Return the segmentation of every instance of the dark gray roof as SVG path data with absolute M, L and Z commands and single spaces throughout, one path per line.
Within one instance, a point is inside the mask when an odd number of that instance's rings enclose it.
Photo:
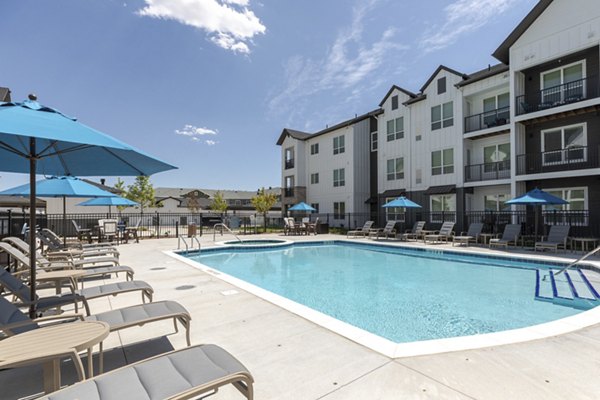
M 370 117 L 379 115 L 383 113 L 383 109 L 379 108 L 364 114 L 345 121 L 339 123 L 330 127 L 324 129 L 313 134 L 308 134 L 304 132 L 296 131 L 292 131 L 286 128 L 283 131 L 277 142 L 277 145 L 281 145 L 286 136 L 290 131 L 302 134 L 303 135 L 292 136 L 291 134 L 289 135 L 299 140 L 305 140 L 313 138 L 327 133 L 338 129 L 344 127 L 352 125 Z
M 0 207 L 9 208 L 21 208 L 23 207 L 28 208 L 30 203 L 28 197 L 11 196 L 0 196 Z M 46 201 L 42 200 L 43 199 L 36 198 L 36 208 L 46 208 Z
M 11 95 L 10 97 L 11 92 L 9 88 L 4 87 L 0 87 L 0 101 L 5 102 L 10 102 L 11 100 Z
M 442 70 L 445 70 L 449 72 L 465 79 L 467 78 L 467 75 L 450 68 L 443 65 L 440 65 L 434 72 L 421 88 L 420 91 L 422 94 L 425 90 L 433 80 L 438 73 Z
M 432 186 L 428 188 L 428 189 L 424 191 L 424 195 L 425 195 L 448 194 L 453 193 L 456 191 L 456 185 L 443 185 L 439 186 Z
M 219 190 L 213 189 L 191 188 L 173 188 L 159 187 L 155 189 L 155 197 L 158 199 L 163 199 L 170 198 L 183 200 L 187 194 L 196 190 L 200 192 L 198 198 L 208 198 L 212 199 L 217 191 L 221 192 L 224 199 L 249 199 L 256 196 L 256 191 L 234 190 Z M 278 187 L 264 190 L 268 193 L 273 193 L 277 195 L 281 195 L 281 188 Z
M 500 63 L 468 75 L 468 78 L 456 84 L 457 87 L 462 87 L 484 79 L 507 71 L 509 70 L 509 66 L 505 64 Z
M 284 128 L 277 142 L 277 145 L 281 145 L 287 136 L 300 140 L 304 140 L 312 135 L 310 134 L 305 132 Z
M 405 105 L 409 105 L 418 102 L 427 98 L 428 97 L 424 94 L 419 94 L 414 98 L 410 99 L 403 103 Z
M 551 4 L 553 0 L 540 0 L 534 7 L 501 44 L 494 52 L 492 55 L 497 59 L 505 64 L 509 64 L 509 52 L 510 48 L 523 34 L 533 23 L 546 9 Z
M 411 92 L 396 85 L 393 85 L 384 97 L 379 104 L 380 107 L 384 104 L 387 99 L 392 93 L 394 90 L 398 90 L 404 93 L 410 97 L 413 98 L 417 96 L 417 95 Z

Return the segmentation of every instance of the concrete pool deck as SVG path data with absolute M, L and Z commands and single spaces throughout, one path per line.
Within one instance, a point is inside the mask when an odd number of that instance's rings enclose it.
M 600 325 L 545 339 L 507 345 L 423 356 L 394 359 L 382 355 L 210 275 L 200 271 L 163 253 L 177 247 L 177 239 L 143 240 L 120 246 L 122 264 L 133 266 L 137 279 L 146 281 L 154 287 L 156 300 L 172 299 L 182 303 L 192 314 L 192 344 L 215 343 L 228 350 L 247 366 L 255 377 L 255 399 L 399 399 L 595 399 L 600 391 L 600 361 Z M 106 370 L 173 348 L 185 348 L 185 334 L 173 334 L 171 321 L 126 330 L 109 336 L 105 343 Z M 32 395 L 41 391 L 41 367 L 0 371 L 0 398 L 13 399 Z M 91 302 L 92 313 L 122 307 L 140 300 L 134 293 Z M 285 237 L 294 240 L 333 240 L 346 238 L 340 235 Z M 211 399 L 241 399 L 235 389 L 225 388 Z M 63 366 L 63 384 L 74 382 L 73 367 L 66 361 Z M 201 240 L 203 246 L 212 246 L 212 235 L 205 235 Z M 565 253 L 561 258 L 577 258 L 580 254 Z M 266 237 L 273 238 L 279 235 L 255 235 L 250 238 Z M 435 248 L 452 248 L 445 244 Z M 529 251 L 518 251 L 523 254 L 534 254 Z M 506 251 L 490 251 L 503 255 Z M 88 285 L 103 283 L 95 280 Z

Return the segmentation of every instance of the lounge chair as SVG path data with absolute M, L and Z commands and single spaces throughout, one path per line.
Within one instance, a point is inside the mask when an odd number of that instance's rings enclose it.
M 37 234 L 38 239 L 46 246 L 49 252 L 57 252 L 68 251 L 80 255 L 81 258 L 103 256 L 107 256 L 109 255 L 118 258 L 120 253 L 115 247 L 109 246 L 84 246 L 80 244 L 76 244 L 75 246 L 65 246 L 60 237 L 50 230 L 45 228 L 40 231 Z
M 114 332 L 136 326 L 142 326 L 148 323 L 169 319 L 173 319 L 174 326 L 177 332 L 177 321 L 186 329 L 186 337 L 187 345 L 191 346 L 190 334 L 189 330 L 191 317 L 186 309 L 178 303 L 173 301 L 163 301 L 132 306 L 86 316 L 79 314 L 63 314 L 49 317 L 43 317 L 33 320 L 20 311 L 18 307 L 0 296 L 0 330 L 7 336 L 23 333 L 30 330 L 43 328 L 39 323 L 47 321 L 58 321 L 63 322 L 68 319 L 76 319 L 84 321 L 101 321 L 109 324 L 110 332 Z
M 453 234 L 453 230 L 455 223 L 453 222 L 443 222 L 442 226 L 437 234 L 430 234 L 424 235 L 424 243 L 426 244 L 429 242 L 435 243 L 440 242 L 448 242 L 452 238 Z
M 483 229 L 484 223 L 470 223 L 469 227 L 467 232 L 461 232 L 460 235 L 453 237 L 453 246 L 458 243 L 459 244 L 463 244 L 467 245 L 471 242 L 478 243 L 479 239 Z
M 120 273 L 124 273 L 127 280 L 133 280 L 134 271 L 131 267 L 122 265 L 113 266 L 87 267 L 82 267 L 69 262 L 51 262 L 38 252 L 36 255 L 36 262 L 41 269 L 45 271 L 71 269 L 76 270 L 81 272 L 81 277 L 86 278 L 110 275 Z M 30 264 L 28 255 L 21 251 L 19 247 L 14 246 L 15 239 L 21 240 L 17 238 L 5 238 L 4 243 L 0 242 L 0 252 L 4 252 L 8 254 L 12 260 L 26 269 L 30 269 Z
M 123 367 L 75 384 L 41 398 L 43 400 L 87 399 L 106 400 L 137 399 L 179 399 L 204 398 L 225 385 L 232 384 L 249 400 L 253 400 L 253 378 L 248 369 L 229 353 L 220 347 L 210 344 L 204 344 L 170 352 Z
M 369 237 L 374 237 L 378 240 L 381 236 L 387 238 L 391 237 L 395 238 L 397 233 L 395 227 L 398 221 L 392 220 L 387 222 L 383 229 L 379 229 L 370 233 Z
M 496 238 L 490 239 L 489 245 L 490 249 L 492 246 L 499 247 L 501 246 L 505 248 L 510 244 L 516 245 L 519 237 L 520 236 L 521 226 L 520 224 L 507 224 L 505 228 L 501 238 Z
M 422 232 L 425 226 L 426 222 L 424 221 L 418 221 L 414 224 L 412 229 L 408 230 L 403 234 L 401 236 L 401 240 L 414 239 L 418 239 L 422 237 Z
M 145 282 L 141 281 L 132 281 L 113 283 L 77 290 L 76 285 L 72 283 L 71 292 L 54 296 L 31 298 L 29 286 L 25 285 L 22 280 L 17 278 L 4 269 L 0 268 L 0 286 L 20 300 L 22 305 L 27 306 L 31 304 L 36 304 L 37 309 L 41 311 L 63 306 L 64 305 L 73 304 L 77 312 L 79 302 L 83 303 L 87 315 L 90 315 L 88 300 L 126 293 L 139 291 L 142 295 L 142 303 L 152 302 L 153 288 Z
M 539 250 L 552 249 L 557 253 L 559 246 L 566 250 L 566 244 L 570 229 L 570 225 L 553 225 L 550 229 L 547 240 L 538 242 L 535 243 L 535 251 Z
M 372 227 L 374 223 L 374 221 L 367 221 L 362 228 L 361 228 L 357 230 L 352 230 L 347 232 L 347 238 L 351 237 L 358 237 L 360 236 L 364 237 L 368 237 L 369 235 L 372 231 Z

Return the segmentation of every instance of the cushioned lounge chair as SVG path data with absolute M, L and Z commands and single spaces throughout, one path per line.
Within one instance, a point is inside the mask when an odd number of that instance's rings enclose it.
M 552 225 L 547 240 L 538 242 L 535 243 L 535 251 L 540 250 L 551 249 L 557 252 L 559 247 L 566 249 L 566 244 L 570 229 L 570 225 Z
M 422 232 L 425 226 L 426 222 L 424 221 L 418 221 L 414 224 L 412 229 L 408 230 L 403 234 L 401 236 L 401 240 L 414 239 L 418 239 L 422 237 Z
M 428 234 L 424 236 L 424 243 L 426 244 L 429 242 L 435 243 L 440 242 L 449 242 L 453 235 L 453 230 L 455 223 L 453 222 L 443 222 L 442 226 L 437 234 Z
M 348 231 L 347 233 L 347 237 L 357 237 L 361 236 L 364 237 L 368 237 L 369 235 L 372 231 L 372 227 L 374 223 L 374 221 L 367 221 L 361 229 Z
M 120 368 L 70 386 L 41 398 L 43 400 L 91 399 L 100 400 L 145 399 L 155 400 L 160 399 L 179 399 L 204 398 L 226 385 L 232 384 L 249 400 L 253 400 L 253 377 L 246 367 L 229 353 L 220 347 L 210 344 L 205 344 L 167 353 Z
M 69 262 L 51 262 L 37 252 L 36 257 L 36 261 L 41 270 L 48 271 L 70 269 L 81 271 L 81 277 L 86 278 L 111 275 L 112 274 L 124 273 L 127 280 L 133 280 L 134 271 L 131 267 L 119 265 L 115 266 L 92 267 L 82 268 L 75 265 Z M 17 247 L 13 247 L 14 242 L 13 238 L 4 238 L 5 243 L 0 242 L 0 252 L 6 252 L 13 260 L 22 265 L 24 269 L 29 269 L 30 265 L 28 255 L 21 251 Z
M 79 290 L 75 287 L 71 287 L 71 292 L 54 296 L 44 297 L 38 297 L 35 299 L 30 298 L 30 288 L 17 278 L 4 269 L 0 268 L 0 286 L 20 300 L 22 305 L 36 304 L 37 309 L 42 311 L 70 304 L 73 304 L 77 310 L 79 302 L 83 303 L 87 315 L 90 315 L 88 300 L 132 292 L 142 292 L 142 303 L 152 302 L 153 292 L 153 288 L 145 282 L 141 281 L 131 281 L 114 283 L 91 287 Z
M 521 226 L 520 224 L 507 224 L 505 228 L 501 238 L 494 238 L 490 240 L 489 245 L 490 249 L 493 245 L 495 247 L 499 247 L 501 246 L 505 248 L 510 244 L 516 245 L 519 237 L 520 236 Z

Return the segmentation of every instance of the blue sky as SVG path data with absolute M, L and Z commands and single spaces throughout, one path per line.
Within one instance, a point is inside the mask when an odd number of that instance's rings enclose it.
M 284 127 L 312 132 L 376 108 L 392 83 L 416 92 L 440 63 L 467 74 L 498 62 L 490 55 L 534 5 L 536 0 L 240 0 L 3 0 L 0 4 L 4 36 L 0 43 L 0 85 L 11 88 L 13 100 L 21 100 L 34 91 L 42 102 L 179 167 L 179 170 L 153 175 L 154 186 L 255 190 L 262 186 L 280 185 L 280 148 L 274 144 Z M 28 177 L 17 174 L 0 174 L 0 189 L 24 183 Z

